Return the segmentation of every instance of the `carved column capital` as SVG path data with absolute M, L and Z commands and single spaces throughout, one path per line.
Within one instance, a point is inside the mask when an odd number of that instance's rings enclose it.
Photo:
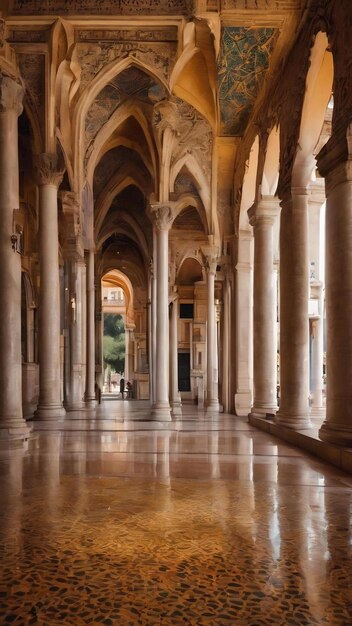
M 157 203 L 149 205 L 149 216 L 153 224 L 157 231 L 168 231 L 171 227 L 174 220 L 174 216 L 172 208 L 170 204 L 165 204 Z
M 35 156 L 36 176 L 38 186 L 49 185 L 59 187 L 62 181 L 65 169 L 59 165 L 58 155 L 54 153 L 43 153 Z
M 24 90 L 22 86 L 10 77 L 2 74 L 0 70 L 0 114 L 13 110 L 17 113 L 17 117 L 22 113 L 23 109 L 22 102 L 24 94 Z
M 204 260 L 204 264 L 206 269 L 208 273 L 213 274 L 215 277 L 218 263 L 219 263 L 219 249 L 216 247 L 208 247 L 206 248 L 202 248 L 202 252 Z

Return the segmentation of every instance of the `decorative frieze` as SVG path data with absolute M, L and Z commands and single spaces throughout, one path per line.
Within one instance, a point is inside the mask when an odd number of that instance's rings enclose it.
M 304 0 L 221 0 L 221 10 L 225 11 L 244 10 L 259 10 L 288 12 L 301 9 L 305 4 Z M 211 0 L 207 2 L 210 6 L 214 4 Z
M 85 42 L 100 42 L 105 41 L 118 42 L 122 42 L 126 41 L 131 42 L 149 42 L 153 43 L 164 42 L 178 42 L 178 31 L 177 27 L 163 28 L 154 27 L 154 29 L 134 28 L 110 30 L 104 29 L 94 29 L 87 30 L 80 28 L 75 31 L 75 35 L 76 41 Z
M 8 43 L 44 43 L 47 41 L 47 37 L 48 31 L 43 29 L 39 30 L 23 30 L 18 28 L 10 30 L 7 39 Z
M 177 15 L 188 15 L 193 12 L 194 4 L 193 0 L 116 0 L 113 2 L 109 0 L 46 0 L 46 3 L 41 0 L 14 0 L 13 5 L 12 14 L 17 15 L 48 15 L 53 14 L 58 15 L 62 14 L 81 15 L 166 15 L 170 14 Z

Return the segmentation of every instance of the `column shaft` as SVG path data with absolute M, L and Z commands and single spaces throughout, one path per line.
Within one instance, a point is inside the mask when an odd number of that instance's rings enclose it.
M 308 315 L 309 281 L 308 226 L 308 197 L 305 189 L 292 189 L 292 199 L 283 204 L 281 215 L 280 240 L 280 407 L 276 417 L 277 423 L 296 429 L 306 429 L 311 427 L 309 416 L 309 326 Z
M 157 232 L 157 306 L 156 329 L 156 379 L 155 402 L 153 410 L 153 417 L 161 419 L 170 419 L 169 390 L 169 329 L 168 306 L 168 229 L 160 229 Z
M 173 415 L 182 415 L 180 394 L 178 387 L 178 298 L 175 298 L 172 303 L 170 334 L 170 360 L 171 374 L 170 378 L 171 382 L 171 392 L 170 396 L 172 412 Z
M 154 369 L 155 389 L 154 402 L 151 415 L 152 419 L 156 419 L 164 421 L 170 421 L 171 417 L 169 399 L 169 318 L 168 285 L 169 258 L 168 247 L 168 233 L 173 220 L 173 214 L 170 206 L 161 204 L 155 204 L 150 207 L 150 215 L 155 227 L 154 246 L 154 253 L 156 249 L 156 368 Z
M 153 266 L 152 283 L 151 306 L 151 339 L 152 347 L 151 351 L 152 369 L 152 405 L 154 405 L 156 400 L 157 373 L 156 366 L 157 368 L 156 360 L 157 346 L 156 348 L 157 326 L 157 281 L 156 277 L 157 265 L 157 249 L 156 232 L 154 228 L 153 235 Z
M 312 374 L 312 401 L 310 415 L 321 416 L 325 414 L 325 409 L 323 405 L 323 322 L 324 308 L 322 286 L 321 284 L 318 304 L 319 318 L 312 321 L 313 329 L 311 362 Z
M 84 367 L 82 334 L 83 316 L 82 285 L 85 268 L 83 260 L 81 261 L 72 261 L 68 264 L 70 273 L 70 305 L 69 309 L 70 321 L 70 394 L 68 406 L 69 410 L 80 410 L 84 408 L 83 397 L 84 393 L 83 382 L 83 371 Z
M 14 210 L 19 208 L 18 151 L 18 116 L 22 109 L 21 104 L 23 93 L 21 87 L 11 79 L 0 74 L 0 172 L 1 176 L 0 195 L 0 290 L 1 296 L 0 321 L 0 439 L 10 439 L 15 438 L 24 439 L 28 437 L 30 430 L 26 425 L 22 415 L 22 398 L 21 393 L 22 383 L 21 344 L 21 256 L 12 248 L 11 236 L 15 235 Z
M 327 198 L 326 213 L 326 305 L 327 337 L 326 358 L 327 378 L 326 419 L 319 433 L 322 440 L 352 446 L 352 394 L 351 390 L 352 370 L 352 216 L 352 159 L 329 172 L 326 179 Z
M 214 291 L 215 285 L 216 261 L 208 268 L 207 281 L 207 410 L 214 411 L 219 411 L 218 390 L 217 367 L 217 351 L 216 328 L 215 305 Z
M 254 228 L 254 267 L 253 322 L 254 356 L 253 368 L 254 380 L 254 400 L 252 413 L 267 414 L 274 414 L 277 410 L 276 388 L 277 384 L 276 342 L 276 308 L 277 304 L 276 291 L 276 286 L 274 278 L 274 214 L 270 214 L 270 204 L 267 208 L 262 202 L 256 209 Z
M 60 296 L 58 244 L 57 188 L 61 179 L 60 175 L 54 168 L 56 159 L 54 155 L 44 155 L 43 168 L 50 182 L 39 180 L 39 241 L 40 263 L 40 306 L 39 329 L 39 402 L 36 414 L 36 419 L 62 418 L 65 414 L 60 395 Z
M 87 367 L 86 390 L 85 398 L 87 403 L 91 406 L 95 406 L 95 324 L 95 295 L 94 272 L 94 250 L 89 250 L 87 257 Z
M 252 405 L 253 363 L 253 317 L 252 313 L 253 299 L 253 236 L 251 232 L 246 230 L 240 231 L 239 240 L 238 261 L 236 265 L 235 302 L 235 325 L 236 329 L 235 344 L 236 348 L 235 355 L 236 360 L 235 403 L 235 409 L 236 415 L 248 415 Z

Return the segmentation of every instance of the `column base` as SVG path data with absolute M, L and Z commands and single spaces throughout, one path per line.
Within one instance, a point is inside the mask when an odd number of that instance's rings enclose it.
M 235 410 L 235 414 L 239 416 L 247 416 L 251 410 L 252 402 L 252 397 L 250 391 L 245 391 L 243 392 L 237 392 L 234 397 Z
M 279 412 L 274 416 L 274 422 L 279 425 L 285 426 L 294 430 L 307 430 L 312 428 L 313 426 L 310 420 L 309 414 L 301 415 L 290 415 Z
M 151 419 L 157 421 L 172 421 L 170 405 L 165 405 L 167 406 L 156 406 L 152 407 L 151 414 Z
M 44 421 L 53 419 L 58 420 L 62 420 L 66 417 L 66 412 L 65 408 L 61 405 L 40 405 L 35 412 L 33 419 L 37 421 Z
M 221 407 L 218 401 L 219 400 L 210 400 L 206 405 L 206 412 L 207 414 L 212 413 L 217 413 L 221 412 Z
M 321 427 L 319 431 L 319 437 L 322 441 L 339 445 L 342 445 L 346 447 L 352 447 L 352 426 L 349 428 L 342 424 L 332 424 L 326 421 L 325 421 Z
M 310 415 L 313 417 L 321 417 L 321 418 L 325 417 L 326 413 L 326 408 L 322 406 L 320 407 L 313 407 L 313 405 L 310 409 Z
M 171 405 L 171 412 L 172 416 L 181 416 L 182 414 L 182 406 L 181 402 L 172 402 Z
M 28 425 L 21 417 L 17 419 L 1 420 L 0 427 L 0 442 L 15 441 L 25 441 L 31 436 L 32 430 L 32 425 Z
M 266 405 L 259 406 L 255 405 L 253 406 L 249 414 L 250 416 L 254 415 L 252 416 L 264 417 L 264 418 L 268 417 L 272 418 L 273 417 L 277 414 L 279 408 L 277 404 L 269 404 L 269 403 Z

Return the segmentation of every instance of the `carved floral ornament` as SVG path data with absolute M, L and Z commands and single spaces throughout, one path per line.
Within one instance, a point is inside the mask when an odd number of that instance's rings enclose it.
M 149 208 L 149 215 L 152 222 L 154 226 L 158 232 L 167 230 L 168 231 L 171 227 L 175 217 L 171 206 L 166 204 L 152 204 Z
M 35 156 L 36 176 L 38 185 L 53 185 L 58 188 L 62 181 L 65 169 L 59 163 L 59 159 L 57 154 L 53 153 L 43 153 Z
M 216 247 L 212 248 L 206 248 L 202 249 L 203 256 L 204 260 L 204 265 L 207 271 L 211 274 L 215 276 L 218 263 L 219 263 L 219 249 Z

